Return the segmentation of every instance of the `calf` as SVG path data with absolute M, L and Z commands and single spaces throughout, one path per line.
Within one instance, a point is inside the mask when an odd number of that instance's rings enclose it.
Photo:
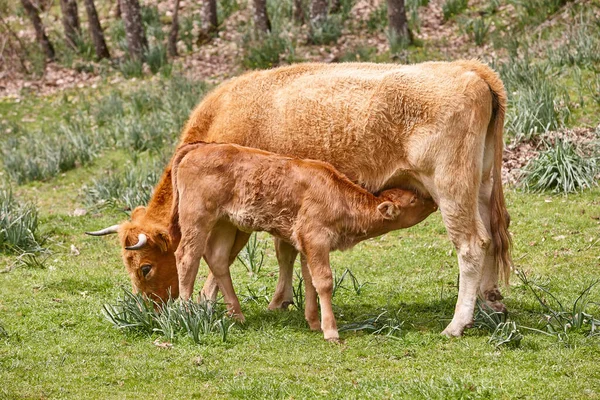
M 231 313 L 243 319 L 230 277 L 229 266 L 238 232 L 266 231 L 294 246 L 304 257 L 307 299 L 306 317 L 312 329 L 318 329 L 317 293 L 321 304 L 321 326 L 326 340 L 337 340 L 339 337 L 331 302 L 333 282 L 329 259 L 330 251 L 348 249 L 361 241 L 397 229 L 410 227 L 420 222 L 437 209 L 435 201 L 417 196 L 414 192 L 398 189 L 385 190 L 378 197 L 353 183 L 329 164 L 321 161 L 297 159 L 232 144 L 212 144 L 200 142 L 182 146 L 174 157 L 172 175 L 174 198 L 170 231 L 172 237 L 179 245 L 175 253 L 179 280 L 180 295 L 184 300 L 191 296 L 200 259 L 204 257 L 216 279 Z

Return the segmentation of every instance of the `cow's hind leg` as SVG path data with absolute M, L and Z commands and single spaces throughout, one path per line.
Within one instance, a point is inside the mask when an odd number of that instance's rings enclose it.
M 280 309 L 287 309 L 289 305 L 293 304 L 293 291 L 292 287 L 293 269 L 294 263 L 297 256 L 298 252 L 293 246 L 276 237 L 274 241 L 279 268 L 279 276 L 275 292 L 271 301 L 268 307 L 269 310 Z
M 446 192 L 438 187 L 439 205 L 449 236 L 458 253 L 459 271 L 460 278 L 458 298 L 453 319 L 442 333 L 448 336 L 461 336 L 465 328 L 472 326 L 474 309 L 481 280 L 483 264 L 491 240 L 478 212 L 477 194 L 478 188 L 463 188 Z
M 484 300 L 489 307 L 498 312 L 507 312 L 506 308 L 501 301 L 503 298 L 498 287 L 499 277 L 499 272 L 494 253 L 494 244 L 492 240 L 485 255 L 479 292 L 479 296 Z M 490 202 L 492 187 L 492 181 L 488 179 L 482 183 L 479 193 L 479 210 L 481 218 L 489 235 L 491 236 L 491 207 Z

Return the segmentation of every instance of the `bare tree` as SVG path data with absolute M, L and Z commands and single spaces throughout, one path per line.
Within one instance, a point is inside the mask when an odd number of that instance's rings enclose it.
M 202 44 L 210 41 L 212 37 L 218 28 L 217 9 L 216 0 L 202 0 L 202 25 L 201 30 L 199 34 L 198 40 L 198 44 Z
M 405 9 L 405 4 L 404 0 L 387 0 L 387 4 L 389 27 L 390 40 L 398 43 L 409 44 L 412 42 L 412 35 L 409 29 Z
M 266 0 L 254 0 L 254 16 L 255 28 L 258 34 L 263 34 L 271 31 L 271 24 L 267 12 L 266 4 Z
M 147 39 L 144 30 L 141 16 L 140 7 L 138 0 L 120 0 L 120 6 L 122 14 L 122 18 L 124 22 L 129 53 L 132 58 L 140 60 L 142 59 L 145 49 L 147 49 L 148 45 Z
M 303 0 L 294 0 L 293 14 L 293 18 L 296 23 L 300 24 L 304 24 L 305 20 L 304 4 Z
M 312 0 L 311 4 L 311 8 L 310 19 L 311 25 L 315 26 L 320 24 L 327 19 L 328 5 L 328 0 Z
M 21 2 L 34 27 L 36 34 L 36 38 L 42 49 L 47 58 L 51 60 L 55 60 L 55 53 L 54 49 L 45 32 L 45 30 L 39 15 L 39 9 L 29 0 L 21 0 Z
M 175 58 L 178 54 L 177 47 L 178 29 L 179 31 L 178 14 L 179 4 L 180 0 L 174 0 L 173 13 L 171 28 L 169 35 L 168 42 L 168 51 L 170 56 Z
M 105 41 L 103 32 L 93 0 L 84 0 L 89 27 L 90 33 L 92 37 L 94 43 L 96 55 L 98 59 L 107 58 L 111 58 Z
M 81 31 L 79 18 L 78 13 L 78 8 L 76 0 L 60 0 L 60 4 L 62 15 L 62 24 L 64 29 L 67 45 L 74 49 L 77 47 L 77 41 L 81 35 Z

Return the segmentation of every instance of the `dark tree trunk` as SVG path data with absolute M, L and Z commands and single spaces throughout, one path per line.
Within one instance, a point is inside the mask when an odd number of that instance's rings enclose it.
M 406 44 L 410 44 L 412 41 L 412 35 L 408 27 L 407 19 L 405 9 L 405 4 L 404 0 L 387 0 L 387 4 L 390 39 L 392 40 L 399 41 Z
M 303 0 L 294 0 L 293 14 L 293 18 L 296 23 L 300 24 L 304 24 L 305 20 L 305 16 Z
M 340 11 L 341 7 L 341 0 L 331 0 L 330 3 L 329 12 L 332 13 L 336 13 Z
M 144 51 L 147 49 L 148 45 L 147 39 L 145 34 L 141 16 L 140 7 L 138 0 L 120 0 L 120 5 L 122 14 L 122 18 L 124 22 L 129 53 L 132 58 L 140 60 L 143 58 Z
M 177 48 L 178 30 L 179 30 L 178 15 L 179 4 L 180 0 L 174 0 L 173 14 L 172 21 L 171 29 L 169 34 L 168 43 L 168 52 L 171 57 L 176 57 L 178 54 Z
M 319 25 L 320 24 L 327 19 L 328 4 L 328 0 L 312 0 L 311 5 L 311 10 L 310 21 L 313 26 Z
M 116 3 L 115 9 L 114 11 L 114 15 L 116 19 L 121 19 L 121 11 L 120 0 L 117 0 Z
M 262 34 L 267 33 L 271 31 L 271 24 L 267 12 L 266 4 L 266 0 L 254 0 L 254 16 L 255 28 L 258 34 Z
M 203 0 L 202 9 L 202 28 L 199 34 L 198 41 L 199 45 L 209 42 L 214 34 L 218 28 L 217 9 L 216 0 Z
M 84 0 L 88 21 L 90 33 L 92 37 L 94 43 L 96 55 L 98 59 L 107 58 L 111 58 L 104 38 L 103 32 L 94 3 L 94 0 Z
M 76 50 L 77 45 L 77 41 L 81 35 L 81 31 L 78 13 L 78 9 L 76 0 L 60 0 L 60 3 L 62 15 L 62 22 L 65 34 L 65 38 L 68 46 Z
M 47 58 L 54 61 L 55 55 L 54 49 L 45 32 L 45 30 L 39 15 L 39 11 L 37 7 L 29 0 L 20 0 L 33 25 L 36 33 L 36 38 L 42 48 L 43 51 Z

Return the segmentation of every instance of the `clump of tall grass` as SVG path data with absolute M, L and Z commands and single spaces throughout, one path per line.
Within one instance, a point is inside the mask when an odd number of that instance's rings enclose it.
M 245 267 L 250 275 L 255 276 L 259 274 L 263 266 L 266 244 L 266 242 L 258 239 L 256 233 L 253 233 L 250 237 L 247 243 L 237 257 L 237 258 Z
M 248 40 L 245 42 L 244 49 L 245 49 L 242 60 L 242 66 L 247 69 L 265 69 L 277 66 L 285 55 L 286 51 L 292 48 L 290 40 L 275 33 L 270 33 L 260 40 Z
M 189 336 L 195 344 L 202 344 L 209 336 L 218 335 L 224 343 L 227 339 L 229 332 L 234 323 L 227 318 L 225 309 L 222 305 L 210 302 L 196 303 L 192 301 L 176 301 L 170 298 L 165 302 L 158 302 L 146 299 L 140 294 L 135 294 L 123 289 L 123 298 L 118 298 L 115 304 L 104 304 L 103 313 L 107 320 L 119 329 L 146 334 L 159 334 L 168 340 L 174 341 L 180 336 Z
M 600 59 L 600 26 L 589 21 L 584 21 L 582 16 L 580 20 L 575 26 L 567 28 L 564 36 L 568 39 L 557 48 L 549 48 L 547 52 L 550 63 L 557 67 L 578 65 L 577 66 L 595 69 Z
M 73 118 L 55 128 L 57 132 L 48 132 L 47 128 L 28 137 L 10 138 L 4 145 L 2 151 L 4 168 L 10 178 L 19 184 L 35 180 L 44 180 L 52 177 L 60 173 L 88 163 L 96 156 L 98 149 L 102 147 L 104 141 L 95 132 L 88 129 L 85 122 L 78 118 Z
M 555 336 L 559 341 L 564 342 L 568 341 L 570 333 L 576 332 L 587 331 L 589 336 L 597 336 L 600 325 L 600 319 L 596 316 L 592 315 L 590 310 L 592 306 L 598 306 L 598 304 L 590 301 L 590 295 L 593 289 L 600 284 L 600 280 L 596 280 L 585 287 L 579 294 L 571 306 L 566 306 L 544 285 L 538 283 L 531 279 L 521 270 L 517 270 L 516 274 L 526 289 L 532 293 L 544 311 L 542 330 L 530 329 L 538 332 L 545 333 L 551 336 Z
M 149 201 L 154 187 L 158 181 L 164 165 L 161 161 L 153 160 L 150 162 L 140 162 L 125 166 L 125 171 L 118 173 L 110 173 L 99 178 L 93 180 L 90 185 L 84 186 L 83 191 L 86 203 L 92 206 L 102 206 L 107 205 L 122 209 L 131 210 L 140 205 L 146 205 Z
M 478 299 L 477 302 L 477 307 L 474 318 L 474 326 L 479 329 L 483 329 L 488 330 L 491 334 L 488 343 L 492 344 L 496 347 L 504 346 L 509 347 L 518 347 L 520 344 L 523 336 L 515 322 L 507 320 L 506 314 L 494 310 L 490 308 L 483 302 Z
M 468 4 L 468 0 L 446 0 L 442 6 L 443 18 L 445 22 L 454 16 L 459 14 L 463 12 L 467 8 Z
M 341 16 L 335 14 L 327 15 L 327 18 L 310 24 L 309 43 L 317 45 L 327 45 L 336 42 L 340 37 L 342 33 L 342 28 L 343 22 Z
M 36 235 L 38 227 L 38 211 L 36 205 L 30 202 L 19 202 L 10 188 L 0 188 L 0 251 L 19 252 L 36 251 L 40 249 L 40 244 Z
M 364 331 L 372 334 L 373 335 L 382 335 L 386 337 L 398 339 L 402 336 L 403 332 L 402 328 L 405 322 L 400 317 L 400 310 L 392 311 L 384 309 L 378 315 L 367 316 L 362 320 L 340 326 L 339 332 L 353 332 Z
M 477 46 L 481 46 L 485 41 L 491 25 L 489 22 L 486 22 L 485 18 L 482 16 L 478 18 L 472 18 L 465 19 L 462 24 L 462 30 L 474 41 Z
M 597 157 L 589 157 L 579 152 L 572 142 L 557 138 L 553 144 L 545 143 L 546 149 L 528 163 L 524 169 L 521 184 L 526 190 L 537 192 L 551 190 L 556 193 L 570 193 L 589 188 L 598 184 L 596 177 L 599 171 Z

